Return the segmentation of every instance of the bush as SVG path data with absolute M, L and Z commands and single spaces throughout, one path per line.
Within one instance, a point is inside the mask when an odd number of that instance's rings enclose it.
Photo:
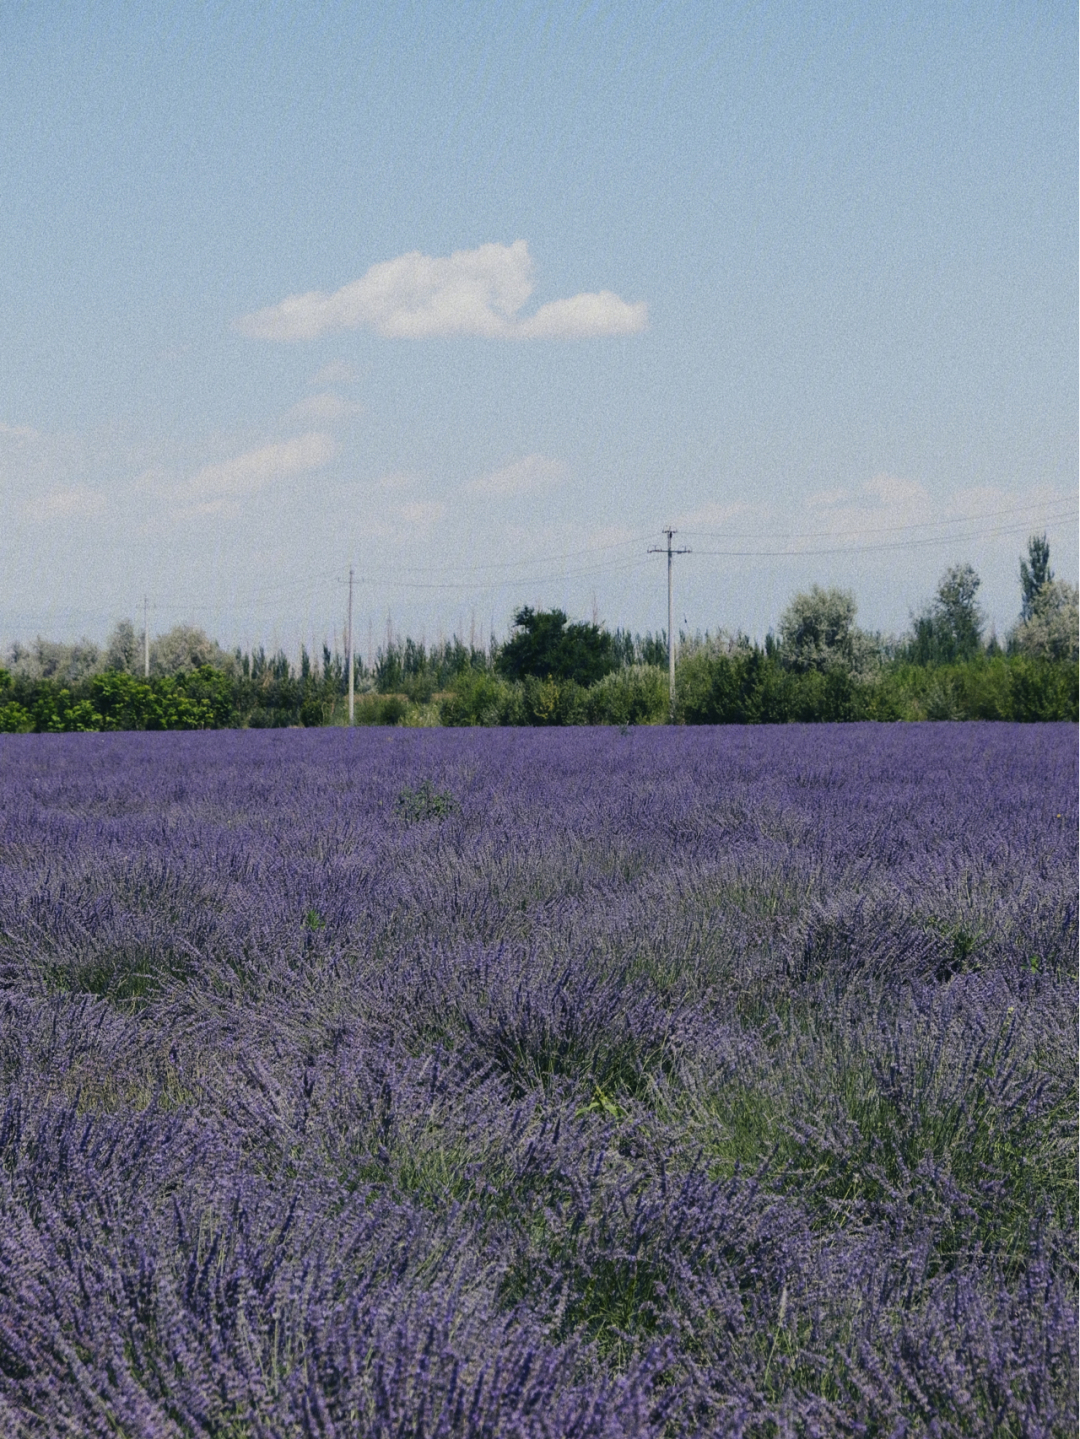
M 534 676 L 527 676 L 522 686 L 527 723 L 542 726 L 584 725 L 588 723 L 588 691 L 572 679 L 557 680 L 551 677 L 541 679 Z
M 745 654 L 713 654 L 702 650 L 678 666 L 676 677 L 676 713 L 679 721 L 689 724 L 753 723 L 760 719 L 761 697 L 761 674 L 766 662 L 760 651 L 753 650 Z
M 28 733 L 34 729 L 34 718 L 23 706 L 13 700 L 0 705 L 0 733 Z
M 1077 715 L 1077 666 L 1000 654 L 949 665 L 898 664 L 883 674 L 874 689 L 873 702 L 866 706 L 865 718 L 919 720 L 1076 721 Z
M 512 680 L 531 678 L 572 681 L 581 686 L 592 685 L 617 666 L 613 638 L 596 625 L 582 622 L 567 625 L 567 615 L 562 611 L 535 612 L 526 606 L 514 615 L 515 633 L 502 648 L 497 660 L 497 667 L 502 675 Z
M 667 720 L 669 705 L 668 675 L 659 665 L 635 664 L 606 676 L 590 688 L 587 694 L 587 711 L 589 724 L 616 724 L 620 725 L 659 724 Z
M 402 722 L 409 711 L 410 705 L 408 698 L 401 694 L 366 694 L 355 698 L 355 724 L 362 725 L 394 726 Z
M 465 670 L 455 678 L 449 691 L 439 702 L 439 711 L 442 724 L 449 726 L 492 726 L 527 723 L 522 702 L 521 687 L 513 685 L 491 674 L 477 670 Z
M 1042 659 L 1012 663 L 1010 675 L 1011 719 L 1021 721 L 1069 720 L 1076 722 L 1080 716 L 1077 693 L 1080 688 L 1080 667 L 1075 663 L 1055 664 Z

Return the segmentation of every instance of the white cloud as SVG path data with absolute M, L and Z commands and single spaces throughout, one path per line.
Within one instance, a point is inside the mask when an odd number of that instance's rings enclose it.
M 464 487 L 467 493 L 496 497 L 506 497 L 532 493 L 549 488 L 559 483 L 565 475 L 565 466 L 559 461 L 547 458 L 539 454 L 532 454 L 489 474 L 473 480 Z
M 289 419 L 330 423 L 350 417 L 359 411 L 359 406 L 346 400 L 334 391 L 325 391 L 305 397 L 289 410 Z
M 105 497 L 98 491 L 82 486 L 54 490 L 46 495 L 30 501 L 24 506 L 24 512 L 29 519 L 40 521 L 91 517 L 102 512 L 106 505 Z
M 430 257 L 416 251 L 373 266 L 361 278 L 332 293 L 313 291 L 296 295 L 237 320 L 236 329 L 253 338 L 284 341 L 311 339 L 339 330 L 367 327 L 388 338 L 422 338 L 434 336 L 469 335 L 490 338 L 578 338 L 631 334 L 646 328 L 647 304 L 626 302 L 608 290 L 544 304 L 531 318 L 518 316 L 533 290 L 533 262 L 523 239 L 508 246 L 492 243 L 445 257 Z
M 645 330 L 647 323 L 647 306 L 645 302 L 628 303 L 609 290 L 595 293 L 583 293 L 568 299 L 554 301 L 543 306 L 533 315 L 517 322 L 517 335 L 521 338 L 589 338 L 632 334 Z
M 181 495 L 194 499 L 217 500 L 255 493 L 274 481 L 321 468 L 335 456 L 338 447 L 332 437 L 322 432 L 314 431 L 291 439 L 274 443 L 244 453 L 226 461 L 204 466 L 182 487 Z
M 329 386 L 351 384 L 357 382 L 360 375 L 354 366 L 345 361 L 335 360 L 322 367 L 310 382 L 313 387 L 321 388 Z

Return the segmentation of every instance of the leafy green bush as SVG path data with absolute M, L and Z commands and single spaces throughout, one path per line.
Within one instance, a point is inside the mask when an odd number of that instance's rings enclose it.
M 437 790 L 428 778 L 415 788 L 405 787 L 399 792 L 395 804 L 395 812 L 408 825 L 431 819 L 443 820 L 458 809 L 458 803 L 449 792 Z
M 663 723 L 667 719 L 669 704 L 668 677 L 663 667 L 647 664 L 634 664 L 606 676 L 587 691 L 587 711 L 589 723 L 599 725 L 607 724 L 630 725 Z
M 21 705 L 13 700 L 0 705 L 0 733 L 26 733 L 34 730 L 34 719 L 32 714 Z
M 503 646 L 496 661 L 499 672 L 513 681 L 530 678 L 572 681 L 580 686 L 592 685 L 617 666 L 613 638 L 597 625 L 583 622 L 568 625 L 566 612 L 559 610 L 537 612 L 526 606 L 514 615 L 515 632 Z
M 677 674 L 677 719 L 684 724 L 712 724 L 924 720 L 972 720 L 1040 721 L 1077 720 L 1078 668 L 1076 664 L 989 654 L 950 664 L 893 663 L 863 681 L 842 670 L 795 672 L 782 666 L 777 656 L 756 649 L 731 655 L 698 652 L 680 665 Z
M 466 669 L 455 678 L 448 693 L 439 701 L 439 710 L 442 723 L 449 726 L 492 726 L 527 723 L 520 688 L 488 672 Z
M 588 723 L 587 689 L 572 679 L 539 678 L 535 676 L 526 676 L 522 686 L 527 723 L 542 726 L 582 725 Z
M 1057 721 L 1077 719 L 1078 668 L 1075 663 L 1030 659 L 1021 655 L 984 657 L 948 665 L 896 664 L 883 672 L 874 688 L 879 701 L 876 711 L 867 712 L 866 718 L 900 718 L 908 720 L 951 720 Z
M 1010 677 L 1011 718 L 1020 721 L 1063 720 L 1077 721 L 1080 716 L 1078 697 L 1080 690 L 1080 666 L 1076 663 L 1024 659 L 1012 662 Z

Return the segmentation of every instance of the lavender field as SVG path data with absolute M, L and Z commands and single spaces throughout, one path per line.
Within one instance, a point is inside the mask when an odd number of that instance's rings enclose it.
M 1064 1435 L 1077 1431 L 1077 738 L 1075 725 L 932 724 L 678 729 L 294 731 L 0 736 L 0 1432 L 13 1436 L 449 1436 Z

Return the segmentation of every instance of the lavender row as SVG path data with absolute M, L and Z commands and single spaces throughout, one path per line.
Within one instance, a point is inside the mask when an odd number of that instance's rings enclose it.
M 1074 726 L 928 725 L 612 731 L 400 731 L 24 736 L 0 738 L 0 1253 L 0 1428 L 17 1434 L 272 1435 L 1060 1434 L 1076 1428 L 1076 739 Z

